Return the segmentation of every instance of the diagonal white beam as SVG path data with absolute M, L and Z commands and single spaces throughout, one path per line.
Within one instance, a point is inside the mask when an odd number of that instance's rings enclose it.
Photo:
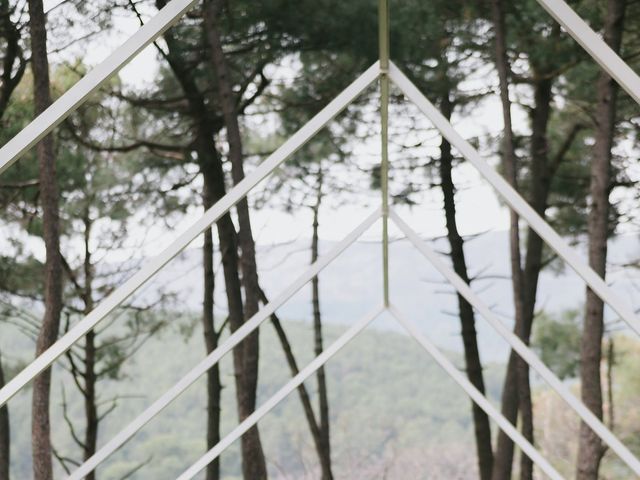
M 477 310 L 485 319 L 529 365 L 535 369 L 540 375 L 582 419 L 636 474 L 640 476 L 640 462 L 594 414 L 577 398 L 566 387 L 546 366 L 529 347 L 497 318 L 489 308 L 457 274 L 451 269 L 444 262 L 395 212 L 391 210 L 390 217 L 397 226 L 423 255 L 473 308 Z
M 376 62 L 262 163 L 208 210 L 194 223 L 156 257 L 146 263 L 140 270 L 106 298 L 89 314 L 67 333 L 23 370 L 0 390 L 0 405 L 4 404 L 33 378 L 49 366 L 76 342 L 143 285 L 165 265 L 189 245 L 193 240 L 222 216 L 263 179 L 307 142 L 323 127 L 349 104 L 369 85 L 379 76 L 379 63 Z
M 392 315 L 405 329 L 433 358 L 438 364 L 471 398 L 474 402 L 494 420 L 498 425 L 547 476 L 554 480 L 563 480 L 563 478 L 536 448 L 518 432 L 516 428 L 508 421 L 468 379 L 464 377 L 447 357 L 417 329 L 414 323 L 406 319 L 402 313 L 392 303 L 388 310 Z
M 556 253 L 570 265 L 573 269 L 599 297 L 613 308 L 620 317 L 640 336 L 640 322 L 633 311 L 627 305 L 573 250 L 535 211 L 506 180 L 491 167 L 480 155 L 454 128 L 451 124 L 439 111 L 397 67 L 391 62 L 390 69 L 390 76 L 393 81 L 410 100 L 421 110 L 448 141 L 471 163 L 513 210 L 517 212 L 531 227 Z
M 615 81 L 640 105 L 640 77 L 609 47 L 569 5 L 562 0 L 537 0 L 540 5 L 557 21 L 563 26 L 566 30 L 592 57 Z
M 174 0 L 169 3 L 108 57 L 88 73 L 39 116 L 0 149 L 0 175 L 28 150 L 72 113 L 93 93 L 155 39 L 181 18 L 183 14 L 195 4 L 197 0 Z
M 177 480 L 190 480 L 215 459 L 227 448 L 253 426 L 288 395 L 314 373 L 385 310 L 385 307 L 378 307 L 355 323 L 331 345 L 288 382 L 275 394 L 242 422 L 216 445 L 179 476 Z
M 136 418 L 123 429 L 68 477 L 68 480 L 80 480 L 90 473 L 102 462 L 134 436 L 141 429 L 215 364 L 253 331 L 283 304 L 351 245 L 369 228 L 381 217 L 381 209 L 377 209 L 341 241 L 312 265 L 274 299 L 266 305 L 250 319 L 246 322 L 218 347 Z

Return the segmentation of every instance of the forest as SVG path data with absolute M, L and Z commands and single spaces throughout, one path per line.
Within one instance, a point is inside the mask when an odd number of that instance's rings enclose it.
M 531 480 L 540 478 L 629 479 L 640 476 L 640 277 L 640 168 L 640 106 L 636 95 L 602 69 L 537 0 L 349 0 L 199 0 L 0 0 L 0 480 L 106 479 L 430 479 Z M 625 76 L 640 81 L 640 0 L 570 0 L 566 2 L 631 69 Z M 59 123 L 18 152 L 14 144 L 81 85 L 104 72 L 104 61 L 131 37 L 180 8 L 184 13 L 128 63 L 77 102 Z M 245 196 L 212 216 L 248 180 L 349 86 L 359 83 L 380 57 L 383 74 Z M 602 287 L 587 286 L 571 261 L 505 199 L 467 157 L 471 148 L 560 236 Z M 437 129 L 393 78 L 395 65 L 469 144 L 467 150 Z M 387 223 L 387 200 L 395 215 L 407 222 L 464 287 L 455 289 L 415 248 L 400 223 Z M 415 323 L 417 342 L 386 312 L 360 332 L 371 309 L 389 301 Z M 29 374 L 34 358 L 47 355 L 82 328 L 84 333 L 44 364 L 19 392 L 11 389 Z M 255 416 L 289 384 L 292 392 L 269 412 Z M 156 266 L 195 227 L 201 234 Z M 467 397 L 460 384 L 488 398 L 489 409 Z M 442 360 L 428 355 L 421 335 L 441 348 Z M 332 357 L 297 385 L 316 357 Z M 364 218 L 372 218 L 347 249 L 345 242 Z M 508 343 L 490 327 L 497 322 L 515 339 Z M 438 367 L 449 361 L 460 377 L 455 381 Z M 543 371 L 521 355 L 528 345 Z M 187 469 L 203 458 L 202 468 L 187 478 Z M 546 469 L 523 443 L 546 457 Z M 342 339 L 359 332 L 356 339 L 339 349 Z M 616 302 L 604 303 L 602 291 L 615 295 Z M 382 220 L 368 216 L 382 204 Z M 236 442 L 225 439 L 244 427 Z M 178 388 L 176 401 L 162 400 Z

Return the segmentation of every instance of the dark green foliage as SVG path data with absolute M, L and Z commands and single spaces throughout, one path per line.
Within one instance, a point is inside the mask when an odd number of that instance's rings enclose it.
M 576 378 L 579 373 L 581 327 L 579 320 L 581 313 L 577 310 L 569 310 L 556 315 L 541 313 L 536 319 L 533 335 L 532 344 L 543 362 L 561 379 Z

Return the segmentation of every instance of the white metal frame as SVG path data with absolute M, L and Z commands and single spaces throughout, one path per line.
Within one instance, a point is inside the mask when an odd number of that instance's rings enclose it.
M 302 383 L 358 334 L 384 311 L 385 307 L 381 306 L 366 315 L 356 322 L 332 344 L 289 381 L 268 400 L 243 421 L 224 438 L 183 473 L 176 480 L 187 480 L 192 478 L 216 458 L 237 439 L 241 436 Z
M 575 396 L 570 391 L 522 340 L 504 325 L 490 309 L 473 291 L 466 282 L 442 261 L 439 256 L 392 210 L 389 216 L 414 246 L 455 289 L 509 344 L 548 384 L 580 417 L 636 474 L 640 475 L 640 462 L 594 414 Z
M 372 312 L 357 322 L 330 347 L 317 357 L 302 371 L 291 380 L 257 410 L 240 424 L 222 440 L 207 452 L 183 473 L 176 480 L 188 480 L 192 478 L 218 457 L 236 440 L 264 416 L 307 378 L 323 365 L 341 348 L 352 339 L 377 317 L 386 311 L 408 331 L 445 371 L 470 397 L 479 406 L 488 414 L 539 468 L 553 480 L 562 480 L 563 478 L 557 471 L 530 442 L 523 437 L 517 430 L 457 369 L 416 327 L 412 322 L 407 321 L 398 309 L 392 303 Z
M 557 471 L 539 452 L 530 442 L 523 437 L 520 433 L 456 367 L 437 347 L 424 336 L 414 323 L 410 321 L 392 303 L 388 310 L 399 324 L 424 348 L 445 372 L 468 394 L 472 400 L 490 416 L 499 426 L 548 477 L 554 480 L 564 479 Z
M 591 56 L 636 102 L 640 105 L 640 77 L 603 41 L 575 11 L 562 0 L 537 0 L 538 2 Z
M 193 240 L 222 216 L 250 191 L 256 185 L 307 142 L 324 126 L 347 106 L 369 85 L 378 77 L 379 69 L 377 61 L 338 96 L 272 154 L 258 167 L 214 205 L 156 257 L 145 263 L 140 270 L 106 298 L 90 313 L 67 333 L 10 381 L 0 391 L 0 406 L 5 403 L 37 375 L 52 364 L 60 356 L 115 309 L 121 305 L 171 260 L 186 248 Z
M 172 0 L 159 12 L 102 62 L 88 73 L 46 110 L 35 119 L 11 140 L 0 149 L 0 175 L 27 151 L 85 102 L 90 95 L 95 92 L 109 79 L 134 58 L 147 46 L 174 24 L 190 9 L 196 4 L 198 0 Z
M 104 460 L 123 445 L 199 378 L 217 363 L 225 355 L 262 324 L 266 320 L 282 305 L 351 245 L 381 217 L 381 210 L 377 209 L 340 242 L 332 248 L 330 252 L 322 256 L 276 297 L 263 307 L 202 361 L 184 376 L 164 394 L 124 428 L 106 444 L 72 473 L 68 480 L 79 480 L 95 469 Z
M 598 276 L 556 232 L 547 222 L 538 215 L 535 211 L 510 184 L 485 161 L 480 155 L 454 128 L 440 112 L 395 65 L 391 63 L 390 70 L 390 76 L 392 80 L 409 99 L 421 110 L 447 140 L 472 164 L 491 185 L 503 200 L 526 221 L 551 248 L 565 261 L 571 266 L 574 270 L 599 297 L 613 308 L 620 316 L 636 333 L 640 336 L 640 322 L 631 308 Z
M 499 194 L 583 279 L 594 292 L 614 309 L 635 332 L 640 334 L 640 322 L 634 313 L 591 268 L 584 264 L 571 248 L 473 148 L 388 58 L 388 35 L 387 0 L 380 0 L 381 10 L 380 48 L 382 61 L 374 64 L 258 167 L 153 259 L 96 307 L 93 311 L 0 390 L 0 406 L 5 403 L 150 279 L 157 272 L 230 209 L 263 179 L 302 146 L 374 81 L 380 77 L 382 93 L 381 113 L 382 125 L 383 202 L 381 208 L 370 216 L 327 255 L 323 257 L 239 329 L 69 477 L 74 480 L 82 478 L 122 445 L 261 323 L 293 294 L 334 259 L 379 218 L 383 218 L 383 237 L 384 305 L 355 324 L 335 343 L 286 384 L 283 388 L 182 475 L 179 480 L 190 478 L 203 468 L 361 331 L 386 308 L 436 361 L 548 476 L 555 479 L 561 477 L 533 446 L 527 442 L 412 323 L 405 319 L 397 308 L 389 303 L 387 218 L 395 222 L 407 237 L 456 289 L 507 341 L 620 457 L 636 474 L 640 475 L 640 462 L 554 375 L 519 338 L 503 325 L 460 278 L 388 207 L 387 178 L 388 159 L 386 154 L 388 89 L 389 80 L 393 81 L 403 92 L 430 120 L 447 140 L 470 161 Z M 196 4 L 198 0 L 173 0 L 128 40 L 11 140 L 0 149 L 0 174 L 58 125 L 144 48 L 157 38 Z M 537 0 L 636 101 L 640 104 L 640 78 L 563 0 Z

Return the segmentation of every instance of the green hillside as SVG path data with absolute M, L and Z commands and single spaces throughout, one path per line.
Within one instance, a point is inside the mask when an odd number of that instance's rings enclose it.
M 327 364 L 330 397 L 333 459 L 336 479 L 477 479 L 469 400 L 409 336 L 383 329 L 374 323 Z M 106 409 L 112 398 L 118 397 L 117 406 L 100 427 L 101 446 L 205 356 L 197 317 L 175 314 L 167 327 L 145 344 L 125 367 L 122 380 L 103 382 L 98 388 Z M 98 469 L 99 480 L 140 479 L 173 479 L 205 452 L 205 384 L 199 381 Z M 314 448 L 297 394 L 293 393 L 259 423 L 272 479 L 319 479 Z M 579 423 L 575 414 L 540 382 L 536 380 L 536 444 L 565 476 L 573 477 Z M 633 450 L 640 453 L 640 419 L 637 408 L 637 359 L 640 354 L 640 344 L 624 335 L 618 338 L 615 371 L 616 431 Z M 62 413 L 62 399 L 66 397 L 69 420 L 82 427 L 82 404 L 69 376 L 59 365 L 54 375 L 54 414 L 53 427 L 56 450 L 61 456 L 79 458 Z M 12 474 L 15 479 L 31 479 L 29 427 L 30 389 L 10 401 L 12 428 Z M 268 322 L 261 327 L 260 405 L 291 377 L 273 328 Z M 312 329 L 308 322 L 289 321 L 284 323 L 301 368 L 311 359 Z M 222 361 L 223 395 L 223 434 L 237 425 L 231 359 L 228 355 Z M 23 337 L 3 335 L 2 345 L 9 358 L 29 359 L 33 348 Z M 240 457 L 237 443 L 222 455 L 223 479 L 239 480 Z M 489 364 L 485 371 L 489 397 L 498 406 L 504 366 Z M 627 479 L 630 473 L 610 451 L 602 464 L 609 479 Z M 335 340 L 347 327 L 332 325 L 326 327 L 326 345 Z M 315 395 L 315 379 L 306 382 L 310 392 Z M 459 355 L 449 354 L 458 367 L 463 364 Z M 59 479 L 64 472 L 58 467 Z
M 438 478 L 473 478 L 473 443 L 468 401 L 456 385 L 446 378 L 414 341 L 402 334 L 376 330 L 374 325 L 334 357 L 328 365 L 335 469 L 338 478 L 403 478 L 409 468 L 416 472 L 432 471 Z M 199 382 L 104 464 L 99 470 L 100 479 L 118 479 L 141 463 L 146 462 L 131 478 L 172 479 L 203 453 L 205 402 L 203 382 Z M 115 412 L 108 416 L 100 433 L 101 445 L 157 397 L 201 358 L 204 350 L 198 328 L 188 338 L 180 331 L 185 319 L 176 319 L 174 326 L 148 342 L 127 366 L 125 380 L 99 386 L 103 399 L 122 395 Z M 273 478 L 315 478 L 316 462 L 312 443 L 297 395 L 293 394 L 259 423 Z M 290 376 L 281 349 L 270 324 L 262 326 L 261 344 L 260 403 L 282 386 Z M 14 439 L 13 458 L 13 478 L 30 478 L 28 410 L 29 399 L 27 391 L 10 403 Z M 61 416 L 61 393 L 63 378 L 70 419 L 81 419 L 81 405 L 65 373 L 58 370 L 54 378 L 56 414 L 54 422 L 55 445 L 61 455 L 75 456 L 68 429 Z M 301 366 L 311 359 L 312 331 L 306 322 L 286 322 L 286 327 Z M 223 360 L 224 400 L 224 430 L 229 431 L 236 423 L 230 357 Z M 222 457 L 224 478 L 235 479 L 239 471 L 239 452 L 235 444 Z M 489 368 L 487 374 L 490 391 L 498 392 L 501 368 Z M 343 330 L 342 326 L 327 329 L 327 341 L 333 341 Z M 309 381 L 307 385 L 313 393 L 316 383 Z

